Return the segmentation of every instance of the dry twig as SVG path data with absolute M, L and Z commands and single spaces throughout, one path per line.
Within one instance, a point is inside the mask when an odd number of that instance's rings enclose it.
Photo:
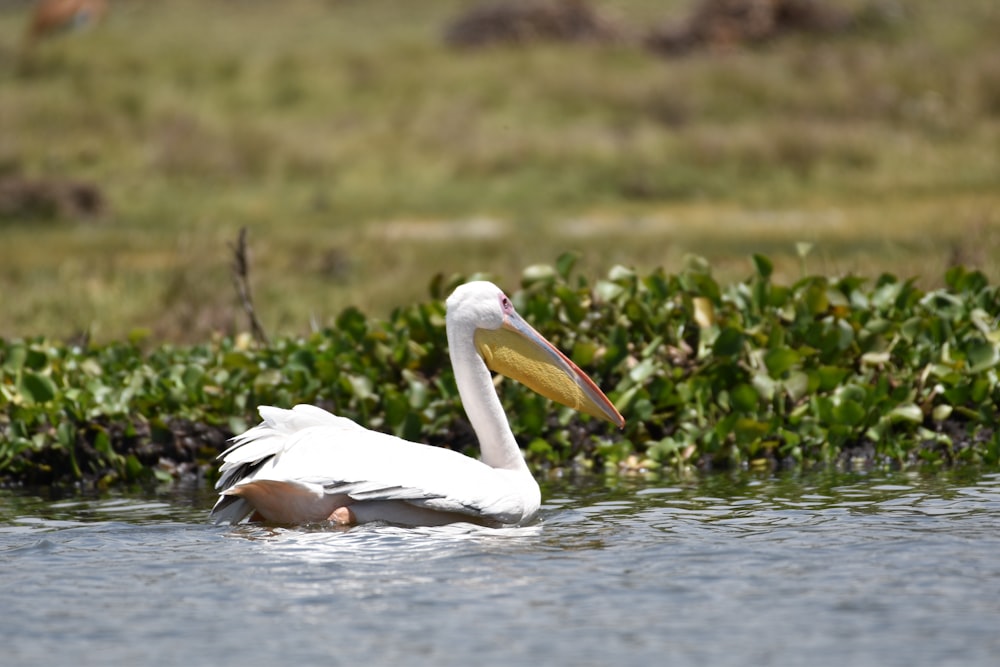
M 269 339 L 256 314 L 249 279 L 249 263 L 246 240 L 247 234 L 247 227 L 242 227 L 239 232 L 238 238 L 235 244 L 230 244 L 233 254 L 232 272 L 234 284 L 241 300 L 243 308 L 247 315 L 254 340 L 261 344 L 269 345 Z

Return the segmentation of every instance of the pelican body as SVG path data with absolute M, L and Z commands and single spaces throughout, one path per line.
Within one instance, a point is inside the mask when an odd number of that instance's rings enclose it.
M 409 442 L 365 427 L 311 405 L 298 405 L 289 410 L 262 405 L 259 409 L 263 422 L 233 439 L 233 445 L 220 455 L 219 499 L 211 512 L 217 523 L 239 523 L 248 517 L 282 525 L 330 521 L 344 525 L 377 521 L 413 526 L 437 525 L 465 521 L 490 526 L 519 525 L 534 520 L 540 505 L 540 490 L 519 449 L 495 389 L 491 370 L 515 379 L 548 398 L 622 427 L 625 419 L 589 377 L 518 315 L 507 296 L 494 284 L 480 280 L 459 286 L 447 300 L 446 324 L 449 352 L 462 402 L 480 444 L 481 461 L 441 447 Z

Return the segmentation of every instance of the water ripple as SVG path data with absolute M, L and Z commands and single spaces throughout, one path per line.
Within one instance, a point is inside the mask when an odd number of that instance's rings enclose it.
M 476 665 L 543 664 L 619 664 L 799 665 L 804 655 L 812 665 L 994 664 L 1000 649 L 1000 560 L 1000 473 L 924 476 L 916 474 L 729 477 L 669 481 L 566 484 L 548 489 L 538 524 L 522 528 L 495 530 L 464 524 L 424 530 L 375 525 L 344 529 L 324 524 L 297 528 L 211 526 L 206 519 L 212 494 L 56 498 L 0 492 L 0 619 L 5 629 L 5 659 L 17 665 L 137 663 L 184 664 L 209 662 Z

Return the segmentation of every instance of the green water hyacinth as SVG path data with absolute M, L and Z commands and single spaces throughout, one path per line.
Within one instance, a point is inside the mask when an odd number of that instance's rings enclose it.
M 646 275 L 618 266 L 596 282 L 573 273 L 576 256 L 565 253 L 552 265 L 528 267 L 513 298 L 519 311 L 605 388 L 628 422 L 623 432 L 591 419 L 578 420 L 515 383 L 498 382 L 498 391 L 532 466 L 541 467 L 712 469 L 752 466 L 996 464 L 1000 458 L 1000 290 L 977 271 L 949 269 L 942 289 L 923 291 L 911 281 L 884 274 L 872 282 L 855 277 L 807 276 L 788 286 L 775 283 L 768 258 L 753 256 L 753 274 L 742 282 L 719 286 L 705 261 L 692 257 L 676 275 L 659 270 Z M 0 473 L 7 482 L 41 484 L 79 480 L 104 485 L 207 473 L 226 439 L 256 421 L 255 406 L 314 403 L 377 430 L 473 453 L 475 444 L 460 405 L 446 352 L 443 297 L 467 277 L 436 277 L 430 282 L 431 300 L 395 310 L 384 322 L 348 308 L 326 330 L 257 347 L 248 336 L 222 337 L 201 345 L 147 347 L 139 340 L 99 345 L 72 345 L 44 339 L 0 340 Z

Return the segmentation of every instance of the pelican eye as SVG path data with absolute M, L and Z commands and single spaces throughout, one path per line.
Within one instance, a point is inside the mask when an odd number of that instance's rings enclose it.
M 509 298 L 505 294 L 501 294 L 500 299 L 501 307 L 504 313 L 510 313 L 514 311 L 514 308 Z

